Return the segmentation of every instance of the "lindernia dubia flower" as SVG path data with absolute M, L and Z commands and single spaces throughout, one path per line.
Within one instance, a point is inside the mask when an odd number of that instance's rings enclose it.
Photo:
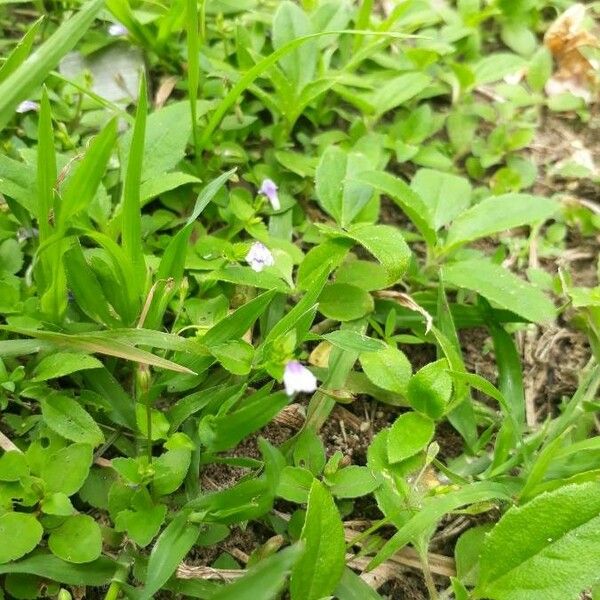
M 317 380 L 310 370 L 309 370 L 296 360 L 292 360 L 286 364 L 284 372 L 283 381 L 287 395 L 291 396 L 298 392 L 302 392 L 311 393 L 315 391 L 317 387 Z
M 18 105 L 16 109 L 16 113 L 22 114 L 33 111 L 37 111 L 39 109 L 39 105 L 35 101 L 29 100 L 25 100 Z
M 257 272 L 261 272 L 266 267 L 274 265 L 274 259 L 272 254 L 268 248 L 259 242 L 254 242 L 251 247 L 245 258 L 246 261 L 253 270 Z
M 275 182 L 268 178 L 264 179 L 259 190 L 259 194 L 266 196 L 271 204 L 272 208 L 277 211 L 280 210 L 281 207 L 278 195 L 278 187 Z
M 108 28 L 108 32 L 110 36 L 115 37 L 119 37 L 124 36 L 128 34 L 128 30 L 123 24 L 119 23 L 112 23 Z

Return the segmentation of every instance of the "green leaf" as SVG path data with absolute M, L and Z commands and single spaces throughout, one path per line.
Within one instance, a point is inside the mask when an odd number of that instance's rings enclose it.
M 309 495 L 307 512 L 303 529 L 301 535 L 301 540 L 304 544 L 304 552 L 292 570 L 290 590 L 292 600 L 318 600 L 333 593 L 342 576 L 345 565 L 345 547 L 343 526 L 336 506 L 330 494 L 322 483 L 315 479 L 312 485 Z
M 326 482 L 329 486 L 331 493 L 338 498 L 357 498 L 369 494 L 379 486 L 379 482 L 367 467 L 352 465 L 338 470 L 334 473 L 326 477 Z
M 136 281 L 130 283 L 141 293 L 145 282 L 146 272 L 143 254 L 141 232 L 141 197 L 140 190 L 144 152 L 147 112 L 147 89 L 145 77 L 141 76 L 140 91 L 135 123 L 132 135 L 123 189 L 121 240 L 123 249 L 135 273 Z
M 118 531 L 126 531 L 129 537 L 137 544 L 142 547 L 147 546 L 158 533 L 166 515 L 167 509 L 166 505 L 158 504 L 154 505 L 147 490 L 143 488 L 138 491 L 133 497 L 131 502 L 132 510 L 127 509 L 119 512 L 116 517 L 115 522 L 115 529 Z
M 474 67 L 474 72 L 477 85 L 482 85 L 498 81 L 510 74 L 517 72 L 527 64 L 525 60 L 516 54 L 506 53 L 493 53 L 481 59 Z
M 0 573 L 24 573 L 64 583 L 69 585 L 84 586 L 102 586 L 110 583 L 118 566 L 116 562 L 106 557 L 102 557 L 93 562 L 82 565 L 68 563 L 50 554 L 37 554 L 22 560 L 0 566 Z
M 36 89 L 44 80 L 50 71 L 56 67 L 62 57 L 70 51 L 87 31 L 87 29 L 103 6 L 105 0 L 90 0 L 83 6 L 82 10 L 66 21 L 30 56 L 0 84 L 0 129 L 4 128 L 12 116 L 14 108 L 22 101 L 32 96 Z
M 462 506 L 497 499 L 511 501 L 511 490 L 504 485 L 494 482 L 485 481 L 468 484 L 460 489 L 437 496 L 433 496 L 424 500 L 420 508 L 398 531 L 383 547 L 372 560 L 366 568 L 370 569 L 374 568 L 389 558 L 408 543 L 431 528 L 446 514 Z
M 334 596 L 339 600 L 383 600 L 383 598 L 358 575 L 353 572 L 350 568 L 346 568 L 338 586 L 335 591 Z
M 406 396 L 411 406 L 416 410 L 426 415 L 432 419 L 439 419 L 444 413 L 452 395 L 452 377 L 447 373 L 448 365 L 446 359 L 427 364 L 414 375 L 410 380 L 408 384 Z
M 386 270 L 388 277 L 388 284 L 395 283 L 405 273 L 409 263 L 411 252 L 401 233 L 397 228 L 387 225 L 354 225 L 345 235 L 360 244 L 376 258 Z
M 288 574 L 301 553 L 301 547 L 296 545 L 288 548 L 268 558 L 262 560 L 248 571 L 246 575 L 233 583 L 229 584 L 210 596 L 211 600 L 271 600 L 277 597 L 283 587 Z
M 37 364 L 32 374 L 32 381 L 39 382 L 62 377 L 83 370 L 101 368 L 102 364 L 98 359 L 93 356 L 86 354 L 70 352 L 56 352 L 45 357 Z
M 17 482 L 23 477 L 29 475 L 29 467 L 24 454 L 17 450 L 11 450 L 4 453 L 0 458 L 0 481 L 7 482 Z
M 443 274 L 445 281 L 455 286 L 475 291 L 486 299 L 499 305 L 532 322 L 548 322 L 555 318 L 556 311 L 553 303 L 542 291 L 513 274 L 503 267 L 484 259 L 472 259 L 443 267 Z
M 83 485 L 88 475 L 92 463 L 93 457 L 92 446 L 86 444 L 76 443 L 61 449 L 57 451 L 48 457 L 42 468 L 41 476 L 46 484 L 46 488 L 48 492 L 61 492 L 69 496 L 75 494 Z
M 277 495 L 285 500 L 299 504 L 303 504 L 308 501 L 309 493 L 315 477 L 309 470 L 303 467 L 286 466 L 281 473 L 277 489 Z
M 390 345 L 386 345 L 385 347 L 374 352 L 362 352 L 359 358 L 362 368 L 369 380 L 380 388 L 404 395 L 406 391 L 408 383 L 412 374 L 412 368 L 410 363 L 402 351 Z
M 176 102 L 153 112 L 147 117 L 143 154 L 143 161 L 141 175 L 141 182 L 150 181 L 172 170 L 184 158 L 186 146 L 192 133 L 189 102 L 187 101 Z M 120 140 L 120 146 L 126 165 L 129 161 L 130 149 L 132 142 L 133 131 L 129 130 Z
M 430 206 L 401 179 L 385 172 L 371 171 L 364 171 L 363 173 L 351 173 L 352 180 L 369 185 L 390 197 L 394 202 L 409 218 L 423 237 L 429 246 L 435 246 L 437 238 L 433 225 L 433 216 L 430 211 Z
M 42 416 L 46 424 L 54 431 L 63 437 L 71 441 L 84 443 L 95 447 L 104 442 L 104 435 L 94 420 L 84 408 L 74 399 L 59 392 L 53 392 L 41 401 Z
M 435 428 L 433 421 L 424 415 L 414 412 L 409 412 L 398 417 L 391 427 L 387 438 L 388 458 L 390 463 L 396 463 L 404 460 L 424 450 L 430 442 L 433 437 Z
M 76 512 L 70 500 L 66 494 L 60 492 L 56 492 L 44 498 L 41 504 L 42 511 L 46 514 L 60 516 L 71 516 Z
M 178 449 L 168 450 L 154 461 L 154 465 L 155 473 L 153 481 L 153 491 L 156 496 L 164 496 L 172 493 L 180 487 L 188 472 L 191 460 L 191 453 L 190 449 L 180 448 Z
M 72 174 L 66 181 L 62 189 L 60 207 L 57 216 L 57 224 L 60 230 L 67 227 L 72 216 L 88 208 L 97 192 L 116 142 L 117 132 L 117 120 L 113 118 L 91 142 L 83 158 L 74 169 Z
M 369 98 L 369 102 L 374 106 L 377 118 L 381 117 L 385 113 L 405 103 L 419 94 L 431 83 L 431 78 L 423 73 L 415 72 L 413 73 L 405 73 L 398 76 L 379 87 Z
M 44 21 L 44 16 L 40 16 L 31 26 L 11 51 L 0 68 L 0 82 L 2 82 L 20 66 L 30 53 L 41 25 Z
M 210 350 L 213 355 L 226 370 L 236 375 L 247 375 L 251 369 L 254 356 L 254 350 L 253 346 L 242 340 L 233 340 L 211 347 Z
M 514 193 L 487 198 L 460 215 L 451 225 L 445 244 L 447 250 L 470 241 L 521 226 L 545 221 L 557 212 L 560 204 L 553 199 L 530 195 Z
M 420 169 L 415 175 L 411 182 L 411 188 L 423 201 L 427 205 L 432 216 L 432 226 L 436 231 L 453 220 L 457 216 L 470 206 L 472 190 L 469 181 L 465 178 L 431 169 Z
M 334 346 L 344 351 L 357 352 L 367 352 L 372 353 L 382 351 L 386 349 L 386 344 L 382 341 L 351 330 L 337 330 L 321 336 Z
M 4 541 L 0 546 L 0 565 L 17 559 L 33 550 L 41 540 L 43 533 L 43 528 L 37 520 L 34 515 L 30 514 L 13 512 L 7 512 L 0 516 L 0 538 Z
M 188 522 L 188 515 L 187 511 L 180 511 L 160 535 L 152 549 L 148 563 L 147 575 L 145 586 L 139 595 L 142 600 L 150 600 L 171 576 L 197 540 L 199 533 L 199 526 Z
M 353 175 L 372 168 L 369 159 L 363 154 L 356 152 L 348 153 L 337 146 L 331 146 L 325 150 L 317 167 L 315 181 L 317 197 L 322 208 L 335 219 L 340 226 L 347 227 L 371 199 L 373 192 L 371 186 L 356 181 Z
M 90 515 L 75 515 L 69 517 L 58 527 L 52 530 L 48 540 L 48 546 L 54 555 L 68 562 L 79 564 L 94 561 L 100 556 L 102 549 L 102 539 L 100 527 Z
M 232 412 L 216 417 L 209 415 L 202 420 L 199 427 L 199 435 L 203 444 L 212 452 L 219 452 L 234 447 L 244 438 L 264 426 L 288 404 L 290 398 L 283 392 L 278 392 L 269 396 L 257 393 L 244 400 L 237 409 Z
M 586 484 L 565 486 L 550 493 L 540 495 L 523 506 L 510 509 L 501 519 L 488 536 L 480 560 L 480 575 L 475 597 L 496 600 L 575 600 L 598 579 L 597 557 L 599 552 L 600 528 L 600 484 L 595 481 Z
M 312 33 L 312 26 L 305 12 L 297 5 L 287 0 L 280 3 L 273 17 L 273 28 L 272 35 L 274 47 L 277 51 L 293 40 Z M 293 93 L 297 95 L 306 84 L 313 80 L 317 59 L 317 46 L 315 40 L 311 40 L 299 47 L 293 50 L 279 60 L 292 88 Z
M 374 310 L 374 303 L 373 299 L 369 293 L 362 289 L 353 285 L 341 283 L 335 283 L 325 286 L 319 298 L 319 312 L 329 318 L 341 321 L 350 321 L 363 317 Z

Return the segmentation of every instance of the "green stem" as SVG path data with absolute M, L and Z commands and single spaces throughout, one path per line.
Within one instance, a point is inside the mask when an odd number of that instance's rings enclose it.
M 117 581 L 113 581 L 110 586 L 105 596 L 104 600 L 117 600 L 121 589 L 121 582 Z

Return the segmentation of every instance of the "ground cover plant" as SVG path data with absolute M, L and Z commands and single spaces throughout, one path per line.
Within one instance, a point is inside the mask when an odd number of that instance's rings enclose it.
M 600 236 L 598 65 L 600 3 L 576 4 L 568 0 L 170 0 L 1 1 L 2 52 L 0 75 L 0 598 L 194 598 L 219 600 L 418 599 L 562 600 L 600 597 L 600 404 L 600 298 L 597 253 Z

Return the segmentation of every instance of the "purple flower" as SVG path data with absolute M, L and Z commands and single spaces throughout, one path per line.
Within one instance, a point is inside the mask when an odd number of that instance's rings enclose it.
M 16 109 L 16 113 L 22 114 L 33 111 L 37 111 L 39 108 L 39 104 L 31 100 L 25 100 L 18 105 Z
M 115 37 L 119 37 L 124 36 L 128 34 L 128 30 L 123 24 L 119 23 L 112 23 L 108 28 L 108 32 L 110 36 Z
M 273 210 L 278 211 L 281 207 L 278 195 L 278 187 L 275 182 L 268 178 L 264 179 L 259 190 L 259 194 L 266 196 L 271 204 Z
M 309 370 L 296 360 L 292 360 L 287 363 L 285 367 L 283 379 L 284 384 L 287 395 L 291 396 L 298 392 L 303 392 L 310 393 L 315 391 L 317 387 L 317 380 L 310 370 Z
M 274 259 L 269 249 L 260 242 L 254 242 L 246 256 L 245 259 L 252 269 L 257 272 L 261 272 L 266 267 L 274 265 Z

